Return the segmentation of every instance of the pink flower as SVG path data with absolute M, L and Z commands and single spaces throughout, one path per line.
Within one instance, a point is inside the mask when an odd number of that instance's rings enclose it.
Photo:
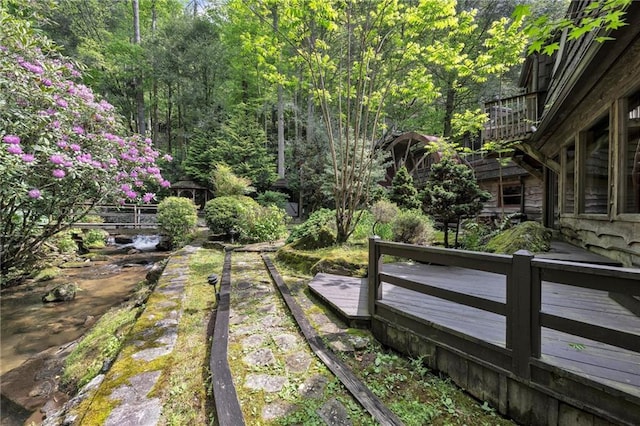
M 52 84 L 51 80 L 47 79 L 43 79 L 42 82 L 43 85 L 47 87 L 53 86 L 52 85 Z
M 22 148 L 19 146 L 21 145 L 9 145 L 7 148 L 7 150 L 10 154 L 19 155 L 23 153 Z
M 51 163 L 58 165 L 65 163 L 63 162 L 65 161 L 63 156 L 58 154 L 52 154 L 49 159 Z
M 68 103 L 63 99 L 61 98 L 57 98 L 55 101 L 55 102 L 58 106 L 62 108 L 66 108 L 68 107 Z
M 125 194 L 129 199 L 133 199 L 137 198 L 138 195 L 137 192 L 133 191 L 126 191 Z
M 16 135 L 6 135 L 3 137 L 3 141 L 8 144 L 19 144 L 20 142 L 20 137 Z
M 63 140 L 59 141 L 58 141 L 56 145 L 60 148 L 65 149 L 63 148 L 67 147 L 67 142 Z
M 73 128 L 73 132 L 77 134 L 84 134 L 84 129 L 80 126 L 74 126 Z
M 142 200 L 144 203 L 148 203 L 155 198 L 155 193 L 145 193 L 143 197 L 142 196 Z
M 169 181 L 165 180 L 164 180 L 160 183 L 161 187 L 162 187 L 166 188 L 171 186 L 171 183 Z
M 37 199 L 41 198 L 41 191 L 35 188 L 28 191 L 28 196 L 31 198 Z
M 170 162 L 174 159 L 173 158 L 171 155 L 167 154 L 166 153 L 163 157 L 164 160 L 168 162 Z
M 23 161 L 26 163 L 30 163 L 34 161 L 35 159 L 35 158 L 33 154 L 26 154 L 26 153 L 21 156 L 22 161 Z
M 81 149 L 80 145 L 76 144 L 71 144 L 70 147 L 73 151 L 77 152 L 81 150 Z
M 59 179 L 64 178 L 66 174 L 63 170 L 59 169 L 54 169 L 52 172 L 52 176 Z

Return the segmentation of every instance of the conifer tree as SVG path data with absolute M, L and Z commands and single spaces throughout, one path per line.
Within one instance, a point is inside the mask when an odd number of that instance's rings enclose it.
M 413 178 L 409 173 L 405 166 L 403 165 L 398 170 L 393 178 L 389 199 L 396 204 L 402 209 L 406 209 L 407 210 L 420 208 L 421 204 L 420 200 L 418 198 L 418 192 L 415 188 Z

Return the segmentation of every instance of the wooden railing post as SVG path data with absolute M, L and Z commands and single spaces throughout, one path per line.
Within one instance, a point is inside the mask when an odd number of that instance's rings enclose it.
M 512 268 L 507 280 L 507 347 L 512 350 L 512 369 L 514 373 L 523 378 L 528 379 L 530 375 L 529 361 L 532 354 L 532 302 L 531 298 L 532 292 L 532 269 L 531 264 L 532 254 L 525 250 L 520 250 L 513 255 Z
M 368 271 L 368 303 L 369 315 L 373 316 L 375 313 L 375 302 L 381 298 L 382 289 L 379 285 L 380 259 L 381 257 L 379 248 L 376 242 L 380 241 L 380 237 L 374 236 L 369 238 L 369 248 Z

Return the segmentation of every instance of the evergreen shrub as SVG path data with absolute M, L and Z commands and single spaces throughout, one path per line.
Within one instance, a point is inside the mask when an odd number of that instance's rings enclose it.
M 391 223 L 391 227 L 393 235 L 392 237 L 393 241 L 414 244 L 427 244 L 432 241 L 435 233 L 433 223 L 431 219 L 419 210 L 406 210 L 399 213 Z
M 197 223 L 197 208 L 192 200 L 182 197 L 168 197 L 158 204 L 157 218 L 159 229 L 164 233 L 168 235 L 173 246 L 179 246 L 185 244 L 192 233 Z
M 304 237 L 312 237 L 317 234 L 323 227 L 331 229 L 335 235 L 335 210 L 323 208 L 313 212 L 306 221 L 293 229 L 286 241 L 287 244 Z
M 239 234 L 244 213 L 258 208 L 257 202 L 249 197 L 240 195 L 232 195 L 217 197 L 207 202 L 205 206 L 205 221 L 211 232 L 215 234 L 220 234 L 229 235 L 233 233 Z

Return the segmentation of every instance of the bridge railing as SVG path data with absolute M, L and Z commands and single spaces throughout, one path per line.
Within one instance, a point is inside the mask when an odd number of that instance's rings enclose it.
M 149 228 L 153 228 L 157 226 L 156 216 L 158 205 L 154 204 L 137 205 L 135 204 L 126 204 L 122 205 L 97 205 L 93 207 L 90 213 L 92 215 L 99 216 L 103 219 L 102 223 L 87 222 L 77 223 L 76 226 L 87 228 L 131 228 L 136 229 Z

